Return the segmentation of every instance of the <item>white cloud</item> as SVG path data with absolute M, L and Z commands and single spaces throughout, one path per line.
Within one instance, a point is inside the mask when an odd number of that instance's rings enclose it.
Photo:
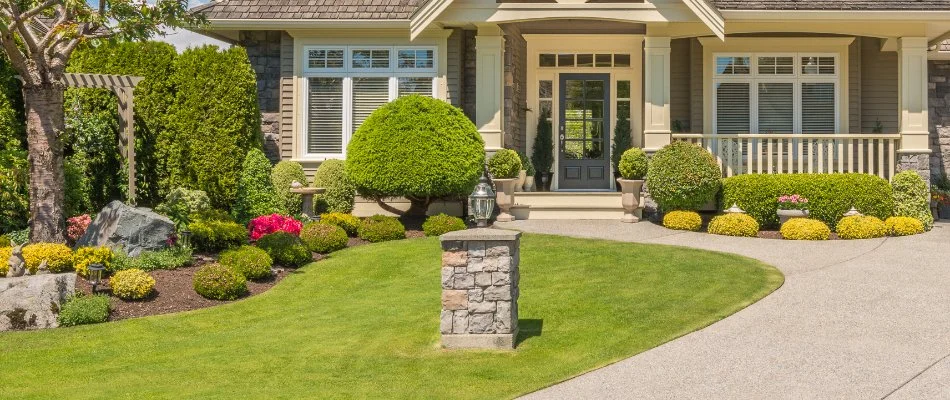
M 169 43 L 175 46 L 179 53 L 190 47 L 197 47 L 208 44 L 216 45 L 222 48 L 227 48 L 231 46 L 228 43 L 190 31 L 182 29 L 176 30 L 164 37 L 157 37 L 154 39 Z

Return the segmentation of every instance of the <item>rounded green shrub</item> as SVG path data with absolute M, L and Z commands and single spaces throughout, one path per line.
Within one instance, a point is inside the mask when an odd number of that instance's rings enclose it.
M 780 227 L 780 232 L 785 240 L 826 240 L 830 239 L 831 232 L 829 227 L 823 222 L 817 219 L 803 218 L 792 218 Z
M 169 217 L 174 221 L 188 218 L 192 215 L 198 213 L 202 213 L 210 210 L 210 200 L 205 192 L 200 190 L 194 190 L 180 187 L 174 189 L 169 193 L 164 202 L 155 208 L 155 211 Z
M 245 278 L 252 280 L 268 278 L 272 275 L 272 269 L 273 261 L 269 254 L 264 250 L 257 247 L 247 245 L 238 248 L 225 251 L 220 255 L 218 263 L 231 268 L 243 274 Z
M 60 326 L 65 327 L 89 324 L 102 323 L 107 321 L 110 313 L 110 298 L 105 295 L 95 295 L 93 296 L 75 296 L 68 298 L 62 306 L 57 319 Z
M 506 149 L 501 149 L 494 154 L 489 158 L 487 168 L 493 179 L 510 179 L 517 178 L 522 167 L 522 163 L 520 158 L 514 150 Z
M 702 219 L 700 215 L 693 211 L 685 211 L 679 210 L 666 213 L 663 218 L 663 226 L 669 229 L 691 231 L 700 231 L 702 224 Z
M 415 95 L 399 98 L 379 108 L 371 114 L 354 134 L 347 148 L 346 173 L 362 196 L 373 198 L 403 196 L 413 202 L 413 212 L 424 212 L 430 201 L 439 197 L 467 196 L 478 181 L 484 165 L 484 142 L 472 121 L 457 108 L 441 100 Z
M 917 172 L 910 170 L 906 170 L 895 175 L 892 179 L 891 183 L 893 191 L 894 203 L 893 216 L 911 217 L 920 220 L 927 232 L 933 227 L 933 216 L 930 209 L 930 191 L 926 183 Z
M 316 223 L 309 223 L 304 226 L 300 233 L 300 238 L 307 247 L 309 251 L 322 254 L 328 253 L 346 248 L 349 239 L 344 229 L 338 226 L 327 223 L 320 222 Z
M 375 215 L 364 219 L 361 224 L 358 233 L 359 237 L 372 243 L 376 243 L 385 241 L 405 239 L 405 227 L 399 220 L 393 217 L 379 215 Z
M 467 229 L 465 222 L 460 218 L 444 214 L 440 214 L 431 216 L 421 225 L 426 236 L 439 236 L 449 232 L 463 230 Z
M 884 222 L 874 216 L 861 216 L 850 216 L 842 218 L 836 226 L 836 231 L 839 238 L 847 240 L 877 238 L 887 236 L 887 229 Z
M 234 300 L 248 292 L 245 276 L 240 272 L 230 267 L 220 264 L 209 264 L 202 267 L 194 274 L 193 281 L 193 287 L 198 294 L 206 298 L 216 300 Z
M 298 236 L 282 231 L 280 231 L 262 236 L 256 243 L 258 247 L 264 250 L 268 253 L 275 263 L 287 267 L 298 267 L 313 261 L 313 256 Z
M 918 219 L 910 217 L 890 217 L 884 222 L 889 236 L 909 236 L 924 233 L 925 229 L 923 223 Z
M 315 196 L 315 206 L 317 211 L 323 213 L 349 213 L 353 210 L 356 191 L 355 187 L 346 174 L 346 163 L 341 160 L 331 159 L 322 162 L 315 173 L 314 178 L 313 187 L 325 188 L 325 192 Z
M 189 224 L 189 229 L 192 233 L 191 244 L 196 250 L 207 252 L 215 252 L 230 248 L 241 246 L 248 242 L 248 231 L 245 226 L 234 222 L 198 219 L 193 221 Z
M 746 214 L 738 213 L 731 213 L 718 216 L 712 219 L 708 227 L 708 232 L 712 234 L 729 236 L 748 237 L 757 237 L 759 226 L 755 219 Z
M 6 235 L 0 235 L 0 247 L 9 247 L 11 246 L 11 242 L 8 236 Z
M 126 300 L 135 300 L 142 299 L 148 296 L 153 292 L 155 284 L 155 279 L 147 273 L 139 269 L 129 269 L 116 272 L 109 280 L 109 286 L 111 287 L 113 295 Z
M 334 212 L 332 213 L 328 213 L 320 215 L 320 222 L 322 222 L 338 226 L 344 229 L 345 232 L 350 236 L 357 236 L 359 227 L 361 223 L 360 219 L 351 214 Z
M 642 180 L 646 176 L 648 169 L 648 161 L 646 153 L 641 148 L 630 148 L 623 153 L 618 163 L 619 173 L 623 179 L 632 180 Z
M 522 168 L 526 171 L 526 176 L 530 177 L 535 176 L 536 172 L 532 162 L 524 152 L 518 151 L 517 153 L 522 164 Z
M 292 182 L 296 181 L 306 186 L 308 181 L 304 170 L 301 164 L 291 161 L 285 160 L 277 163 L 273 168 L 271 174 L 271 182 L 281 207 L 286 213 L 295 214 L 301 212 L 302 208 L 302 198 L 300 194 L 290 192 Z
M 283 214 L 271 180 L 271 163 L 260 149 L 253 149 L 246 154 L 237 188 L 237 199 L 232 210 L 236 220 L 240 222 L 245 223 L 258 216 L 278 213 Z
M 647 184 L 650 195 L 656 202 L 662 210 L 694 210 L 700 208 L 714 199 L 720 187 L 721 170 L 713 156 L 701 147 L 685 142 L 675 142 L 662 148 L 655 153 L 651 161 L 647 175 Z

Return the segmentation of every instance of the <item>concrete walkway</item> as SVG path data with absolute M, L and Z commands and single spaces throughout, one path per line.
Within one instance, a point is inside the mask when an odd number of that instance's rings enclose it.
M 711 326 L 622 361 L 526 396 L 533 399 L 621 398 L 674 399 L 950 399 L 950 223 L 938 223 L 932 232 L 914 237 L 852 241 L 806 242 L 726 237 L 697 233 L 671 231 L 650 223 L 626 224 L 610 221 L 535 221 L 496 224 L 500 227 L 533 232 L 624 241 L 674 245 L 728 252 L 752 257 L 778 267 L 786 276 L 786 282 L 779 290 L 747 308 Z

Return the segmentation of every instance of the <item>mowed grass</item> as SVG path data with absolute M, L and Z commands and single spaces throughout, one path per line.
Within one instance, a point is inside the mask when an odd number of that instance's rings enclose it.
M 784 279 L 778 270 L 754 260 L 732 255 L 664 246 L 635 244 L 529 234 L 522 238 L 520 318 L 521 342 L 514 352 L 450 351 L 439 349 L 440 271 L 440 244 L 434 237 L 350 248 L 300 270 L 266 293 L 241 301 L 203 310 L 82 327 L 0 334 L 0 398 L 138 399 L 153 398 L 179 399 L 420 398 L 506 398 L 530 392 L 644 351 L 724 318 L 778 288 Z

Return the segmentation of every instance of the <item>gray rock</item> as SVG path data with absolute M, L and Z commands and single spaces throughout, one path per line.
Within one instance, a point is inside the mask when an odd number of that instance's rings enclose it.
M 452 333 L 457 334 L 463 334 L 467 332 L 469 321 L 469 314 L 467 310 L 462 310 L 458 311 L 454 311 L 453 320 Z
M 503 286 L 492 286 L 485 289 L 484 294 L 484 300 L 489 301 L 510 301 L 512 298 L 512 288 L 508 285 Z
M 500 286 L 507 285 L 511 284 L 510 273 L 508 272 L 493 272 L 491 276 L 492 285 L 496 286 Z
M 119 201 L 113 201 L 106 206 L 96 217 L 85 233 L 77 242 L 77 246 L 81 247 L 90 246 L 99 246 L 122 247 L 130 256 L 135 256 L 144 251 L 160 250 L 166 247 L 167 239 L 176 231 L 174 223 L 169 219 L 146 208 L 133 208 Z
M 469 320 L 468 333 L 475 334 L 491 333 L 494 329 L 493 323 L 494 321 L 494 313 L 479 313 L 477 314 L 472 314 Z
M 452 325 L 454 313 L 448 310 L 442 310 L 440 317 L 440 333 L 447 334 L 452 332 Z
M 470 274 L 466 274 L 462 275 L 455 275 L 454 278 L 453 289 L 469 289 L 475 286 L 474 280 L 474 276 Z
M 76 274 L 45 274 L 14 278 L 0 278 L 0 331 L 54 328 L 58 326 L 57 317 L 63 302 L 75 292 Z
M 483 289 L 479 288 L 474 288 L 476 289 L 469 289 L 468 292 L 468 296 L 469 302 L 479 302 L 483 301 Z
M 512 311 L 512 303 L 510 302 L 500 301 L 496 303 L 497 310 L 495 314 L 494 329 L 499 333 L 512 333 L 512 321 L 517 322 Z
M 469 311 L 476 313 L 491 313 L 495 312 L 496 308 L 496 302 L 471 302 L 467 305 L 469 305 Z
M 480 287 L 484 287 L 492 285 L 492 273 L 488 272 L 479 272 L 475 274 L 475 285 Z

